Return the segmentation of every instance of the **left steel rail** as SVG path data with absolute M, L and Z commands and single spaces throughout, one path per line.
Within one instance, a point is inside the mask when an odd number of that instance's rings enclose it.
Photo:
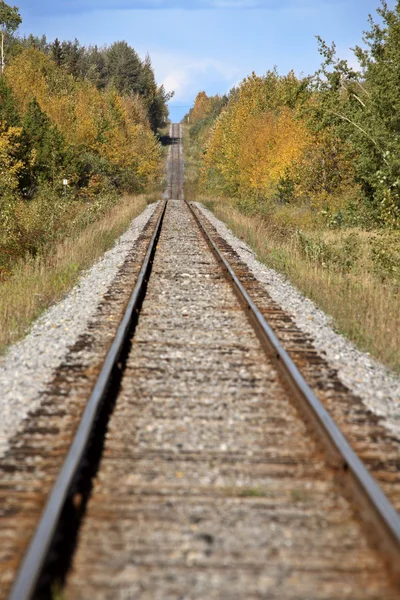
M 49 552 L 51 548 L 64 507 L 69 498 L 91 440 L 98 416 L 107 399 L 113 374 L 119 369 L 119 363 L 124 347 L 131 337 L 135 319 L 143 299 L 165 213 L 167 202 L 164 202 L 139 273 L 138 278 L 112 344 L 105 359 L 100 373 L 84 411 L 79 425 L 71 446 L 42 513 L 40 520 L 18 572 L 9 596 L 9 600 L 30 600 L 34 595 Z

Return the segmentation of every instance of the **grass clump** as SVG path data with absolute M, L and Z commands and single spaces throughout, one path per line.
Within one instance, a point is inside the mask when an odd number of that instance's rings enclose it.
M 270 495 L 270 494 L 267 489 L 257 488 L 244 488 L 239 490 L 239 494 L 237 494 L 241 497 L 266 497 Z

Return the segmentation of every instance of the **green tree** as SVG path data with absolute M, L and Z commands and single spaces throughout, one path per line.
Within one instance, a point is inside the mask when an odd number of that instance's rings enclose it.
M 82 75 L 83 64 L 85 49 L 79 42 L 75 37 L 74 42 L 68 41 L 63 41 L 61 45 L 61 59 L 60 63 L 66 70 L 68 74 L 72 75 L 74 79 L 79 79 Z
M 2 72 L 4 72 L 5 62 L 5 58 L 4 49 L 6 36 L 15 32 L 18 28 L 22 21 L 18 8 L 17 6 L 12 7 L 7 4 L 2 0 L 0 0 L 0 19 L 1 41 L 1 64 Z
M 372 17 L 369 18 L 370 28 L 364 35 L 365 48 L 355 47 L 355 53 L 360 65 L 359 71 L 351 68 L 346 61 L 337 57 L 335 45 L 329 46 L 319 38 L 320 53 L 324 56 L 323 65 L 314 78 L 315 101 L 312 105 L 312 126 L 318 129 L 330 127 L 338 138 L 348 146 L 351 158 L 356 168 L 357 179 L 362 187 L 366 201 L 378 220 L 387 225 L 399 225 L 400 217 L 400 1 L 397 1 L 394 9 L 390 10 L 385 0 L 381 0 L 381 5 L 377 10 L 380 19 L 380 23 L 375 23 Z
M 138 94 L 144 101 L 146 107 L 151 128 L 155 131 L 164 123 L 168 115 L 167 102 L 172 98 L 173 93 L 166 92 L 163 86 L 158 87 L 156 83 L 153 69 L 149 55 L 142 62 L 135 50 L 124 41 L 121 42 L 116 42 L 110 47 L 105 50 L 105 54 L 108 84 L 116 88 L 121 95 L 125 95 Z
M 51 53 L 52 57 L 55 62 L 59 67 L 62 65 L 64 56 L 63 50 L 60 42 L 57 37 L 51 45 Z
M 27 49 L 34 48 L 43 52 L 47 54 L 49 49 L 49 44 L 47 43 L 47 39 L 45 35 L 40 36 L 36 36 L 32 34 L 27 35 L 22 38 L 17 38 L 20 49 Z
M 107 77 L 108 77 L 106 64 L 105 51 L 96 45 L 86 49 L 83 59 L 83 77 L 94 85 L 100 90 L 104 90 L 108 82 Z
M 379 152 L 375 172 L 367 178 L 375 193 L 375 200 L 382 213 L 383 220 L 393 224 L 395 216 L 400 222 L 400 1 L 397 1 L 394 10 L 389 10 L 386 0 L 381 0 L 381 6 L 376 10 L 382 22 L 376 24 L 370 16 L 370 30 L 365 32 L 364 41 L 367 45 L 366 50 L 356 46 L 355 52 L 361 66 L 363 78 L 366 84 L 366 91 L 364 103 L 361 109 L 367 129 L 375 140 L 375 145 Z M 372 161 L 370 156 L 366 156 L 365 167 L 367 173 Z
M 30 103 L 22 121 L 23 131 L 27 141 L 26 145 L 33 149 L 35 154 L 35 159 L 29 174 L 25 172 L 24 185 L 24 191 L 25 195 L 31 195 L 37 183 L 48 181 L 54 183 L 62 179 L 65 174 L 64 170 L 67 162 L 67 150 L 65 141 L 63 136 L 56 126 L 51 124 L 50 118 L 42 110 L 35 98 Z
M 155 133 L 158 128 L 163 126 L 168 116 L 168 109 L 167 104 L 170 99 L 174 96 L 174 92 L 167 92 L 163 85 L 157 87 L 153 68 L 150 57 L 147 53 L 144 61 L 142 62 L 138 77 L 138 89 L 139 93 L 143 98 L 148 111 L 149 120 L 152 129 Z
M 0 75 L 0 120 L 3 124 L 3 126 L 10 127 L 15 127 L 20 125 L 20 120 L 18 112 L 16 107 L 14 98 L 12 92 L 8 86 L 6 80 L 4 76 Z
M 140 59 L 135 50 L 123 41 L 113 43 L 106 51 L 106 60 L 108 75 L 108 80 L 111 85 L 117 89 L 120 94 L 140 93 L 141 89 L 141 84 L 140 77 L 142 66 Z

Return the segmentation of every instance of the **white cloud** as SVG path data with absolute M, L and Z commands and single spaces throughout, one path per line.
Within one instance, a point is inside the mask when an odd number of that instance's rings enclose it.
M 239 69 L 233 65 L 208 57 L 202 58 L 183 56 L 179 54 L 165 52 L 161 53 L 153 50 L 151 53 L 151 59 L 159 83 L 162 83 L 167 91 L 175 91 L 174 102 L 186 102 L 190 103 L 198 92 L 203 89 L 206 91 L 215 83 L 224 84 L 222 87 L 230 88 L 238 79 L 239 73 Z

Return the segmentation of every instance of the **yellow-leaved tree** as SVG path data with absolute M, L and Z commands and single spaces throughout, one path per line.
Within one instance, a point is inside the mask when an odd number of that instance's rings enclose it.
M 138 96 L 122 97 L 115 89 L 107 89 L 103 92 L 87 81 L 76 81 L 39 50 L 32 48 L 23 51 L 11 62 L 6 71 L 7 82 L 13 92 L 21 115 L 26 112 L 31 101 L 35 99 L 41 108 L 50 118 L 52 123 L 57 126 L 69 146 L 78 151 L 94 153 L 110 162 L 119 171 L 130 171 L 124 175 L 126 185 L 145 185 L 158 174 L 161 153 L 159 145 L 151 129 L 142 100 Z
M 274 72 L 269 72 L 264 78 L 253 74 L 244 80 L 234 92 L 226 109 L 217 120 L 212 130 L 206 150 L 203 169 L 203 180 L 218 188 L 223 192 L 257 198 L 268 198 L 272 195 L 280 179 L 291 165 L 299 159 L 309 143 L 305 125 L 298 116 L 293 98 L 298 82 L 292 72 L 283 79 Z
M 304 203 L 319 210 L 326 203 L 329 195 L 331 204 L 336 202 L 333 198 L 341 198 L 347 187 L 354 187 L 354 170 L 345 144 L 339 143 L 332 130 L 310 128 L 307 120 L 308 108 L 315 100 L 312 94 L 292 72 L 283 77 L 271 70 L 263 78 L 254 74 L 244 79 L 240 85 L 231 92 L 228 104 L 215 121 L 208 133 L 201 173 L 201 183 L 208 191 L 240 198 L 242 206 L 264 205 L 268 206 L 274 203 Z

